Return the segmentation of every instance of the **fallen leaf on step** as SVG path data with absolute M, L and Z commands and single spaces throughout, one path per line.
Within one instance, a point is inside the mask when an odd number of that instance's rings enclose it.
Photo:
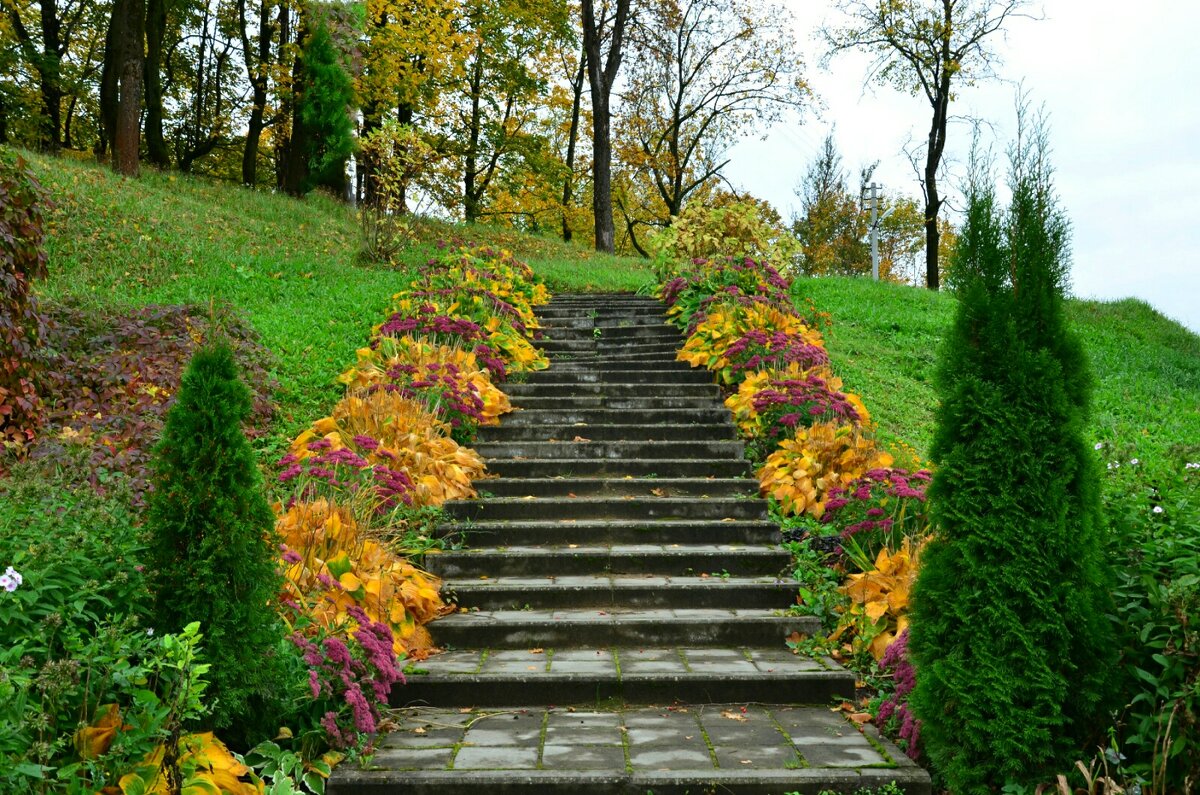
M 576 544 L 568 544 L 568 548 L 572 549 L 576 549 L 580 545 Z
M 799 644 L 804 640 L 804 636 L 797 631 L 793 631 L 784 641 L 791 644 Z
M 741 764 L 746 765 L 752 764 L 752 760 L 739 760 Z
M 573 440 L 575 442 L 590 442 L 591 440 L 587 438 L 580 436 L 575 436 Z
M 536 495 L 527 495 L 522 499 L 528 500 L 532 500 L 537 499 Z
M 723 522 L 731 522 L 735 521 L 735 519 L 730 517 L 726 517 L 721 520 Z
M 666 497 L 667 495 L 663 488 L 655 488 L 651 489 L 650 493 L 655 496 L 660 497 Z
M 569 498 L 577 498 L 577 495 L 574 493 L 568 493 L 567 496 Z
M 870 721 L 871 721 L 873 716 L 868 712 L 857 712 L 849 715 L 849 719 L 856 725 L 861 726 Z
M 747 722 L 748 718 L 744 715 L 736 713 L 731 710 L 722 710 L 721 716 L 728 719 L 740 722 Z
M 473 712 L 474 707 L 464 707 L 459 709 L 459 714 L 469 714 Z
M 423 727 L 417 727 L 412 730 L 413 734 L 423 735 L 427 733 L 427 730 Z
M 527 666 L 527 670 L 531 671 L 535 671 L 540 670 L 539 666 Z
M 529 650 L 529 653 L 534 654 L 543 654 L 545 649 L 541 648 L 534 648 Z

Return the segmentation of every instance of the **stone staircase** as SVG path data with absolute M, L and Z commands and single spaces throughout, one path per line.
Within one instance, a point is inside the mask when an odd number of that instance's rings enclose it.
M 482 433 L 476 446 L 496 478 L 480 482 L 481 500 L 449 504 L 447 532 L 464 533 L 468 548 L 427 559 L 461 610 L 430 625 L 436 642 L 450 650 L 422 662 L 392 694 L 397 725 L 366 769 L 339 768 L 330 783 L 330 793 L 810 793 L 877 787 L 895 781 L 908 793 L 929 793 L 928 776 L 870 728 L 863 734 L 827 707 L 833 698 L 854 695 L 854 677 L 835 663 L 792 655 L 784 638 L 817 630 L 815 619 L 786 615 L 796 590 L 786 570 L 789 560 L 759 498 L 729 416 L 709 375 L 674 361 L 681 336 L 665 323 L 660 302 L 630 295 L 560 296 L 539 312 L 552 367 L 506 388 L 518 410 Z

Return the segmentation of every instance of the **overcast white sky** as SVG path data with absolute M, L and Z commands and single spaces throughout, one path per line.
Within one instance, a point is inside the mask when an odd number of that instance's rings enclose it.
M 1200 4 L 1191 0 L 1145 0 L 1135 3 L 1089 0 L 1044 0 L 1045 20 L 1013 20 L 1004 39 L 994 42 L 1004 59 L 998 71 L 1006 81 L 961 88 L 951 112 L 986 119 L 994 125 L 994 150 L 1001 155 L 1014 129 L 1013 101 L 1017 82 L 1023 81 L 1033 103 L 1044 105 L 1049 114 L 1057 188 L 1073 227 L 1073 283 L 1076 296 L 1109 299 L 1136 296 L 1200 333 L 1200 141 L 1200 52 L 1195 44 L 1200 26 Z M 853 183 L 860 165 L 879 159 L 877 178 L 888 189 L 919 197 L 919 184 L 901 149 L 907 139 L 922 140 L 931 114 L 926 100 L 884 87 L 862 86 L 868 60 L 854 55 L 840 55 L 826 71 L 817 66 L 821 49 L 813 34 L 823 19 L 835 13 L 829 0 L 784 0 L 796 14 L 798 37 L 808 55 L 809 77 L 825 108 L 773 128 L 765 140 L 746 141 L 735 148 L 727 174 L 736 185 L 770 201 L 787 217 L 799 206 L 793 192 L 830 128 L 836 124 L 836 141 Z M 970 127 L 960 123 L 950 133 L 951 176 L 961 175 L 970 138 Z M 950 198 L 960 207 L 956 190 Z

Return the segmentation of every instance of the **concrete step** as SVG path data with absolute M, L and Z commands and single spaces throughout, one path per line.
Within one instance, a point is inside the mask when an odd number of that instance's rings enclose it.
M 641 425 L 621 424 L 522 424 L 506 423 L 481 429 L 476 443 L 491 443 L 525 441 L 574 440 L 577 436 L 597 441 L 663 441 L 736 440 L 736 428 L 730 421 L 718 423 L 698 424 L 645 424 Z
M 443 587 L 443 596 L 462 608 L 486 610 L 609 608 L 718 608 L 725 607 L 769 609 L 793 602 L 798 584 L 790 577 L 771 576 L 741 577 L 707 574 L 671 577 L 649 575 L 550 575 L 538 577 L 502 577 L 446 581 Z
M 714 384 L 691 379 L 689 373 L 675 373 L 681 380 L 672 380 L 672 376 L 667 374 L 657 376 L 659 380 L 628 383 L 609 381 L 585 383 L 521 383 L 505 384 L 504 390 L 515 404 L 523 405 L 526 397 L 540 399 L 551 397 L 568 399 L 575 402 L 593 398 L 612 398 L 621 399 L 638 398 L 653 400 L 663 397 L 672 399 L 687 398 L 699 398 L 711 403 L 720 397 L 719 387 Z
M 688 703 L 695 704 L 725 703 L 733 699 L 766 703 L 825 704 L 838 697 L 852 700 L 855 688 L 854 676 L 831 660 L 797 655 L 782 647 L 743 647 L 724 649 L 682 647 L 648 648 L 593 648 L 475 649 L 446 652 L 415 664 L 407 677 L 407 684 L 392 691 L 393 707 L 425 703 L 446 707 L 491 706 L 518 703 L 532 706 L 590 704 L 611 700 L 624 704 Z
M 767 545 L 780 543 L 780 534 L 777 525 L 768 521 L 738 520 L 731 521 L 713 520 L 674 522 L 605 519 L 566 521 L 478 521 L 440 524 L 437 532 L 446 537 L 464 537 L 474 546 L 531 546 L 549 544 L 589 546 L 602 545 L 652 544 L 664 545 L 688 543 L 693 544 Z
M 536 397 L 523 396 L 518 399 L 518 408 L 537 409 L 589 409 L 634 410 L 657 409 L 683 410 L 704 409 L 718 405 L 712 396 L 686 396 L 682 397 L 659 395 L 624 397 L 601 395 L 583 395 L 578 396 Z
M 496 648 L 525 649 L 537 647 L 654 646 L 783 646 L 785 639 L 795 633 L 809 635 L 819 631 L 819 622 L 814 617 L 779 615 L 780 611 L 748 608 L 674 609 L 613 608 L 606 610 L 589 609 L 468 611 L 445 616 L 428 625 L 435 643 L 453 648 Z
M 744 444 L 739 441 L 697 441 L 584 441 L 477 443 L 472 447 L 489 462 L 494 459 L 542 459 L 565 460 L 619 459 L 623 461 L 689 458 L 704 459 L 740 459 L 744 453 Z M 570 474 L 568 468 L 558 474 Z
M 748 497 L 758 495 L 758 482 L 750 478 L 657 478 L 653 479 L 615 478 L 496 478 L 476 482 L 475 485 L 482 498 L 499 497 L 567 497 L 571 495 L 578 497 L 621 497 L 625 496 L 656 497 L 721 497 L 725 496 Z
M 746 544 L 575 544 L 569 543 L 491 547 L 474 546 L 467 549 L 427 556 L 425 563 L 430 572 L 444 579 L 468 579 L 509 577 L 623 574 L 682 576 L 702 574 L 740 576 L 776 576 L 790 564 L 790 556 L 781 547 Z
M 727 519 L 762 520 L 767 519 L 766 502 L 758 498 L 714 497 L 663 497 L 653 496 L 536 497 L 528 495 L 517 497 L 494 497 L 481 500 L 464 500 L 447 502 L 444 506 L 447 516 L 459 521 L 494 520 L 554 520 L 565 521 L 582 519 L 643 520 L 723 520 Z
M 327 788 L 329 795 L 642 795 L 702 795 L 781 795 L 785 793 L 854 792 L 893 784 L 909 795 L 930 795 L 929 777 L 869 726 L 861 732 L 827 707 L 737 702 L 721 704 L 610 706 L 532 706 L 506 704 L 442 708 L 410 707 L 395 711 L 396 731 L 383 738 L 368 767 L 347 763 L 337 766 Z
M 518 478 L 529 477 L 596 477 L 600 476 L 641 478 L 646 477 L 678 478 L 695 477 L 744 477 L 750 472 L 747 461 L 728 457 L 703 459 L 699 458 L 624 459 L 612 458 L 498 458 L 494 456 L 487 459 L 488 472 L 504 477 Z
M 576 386 L 607 383 L 614 384 L 652 383 L 657 384 L 713 384 L 712 375 L 706 371 L 690 368 L 686 363 L 676 362 L 674 366 L 661 369 L 646 367 L 632 369 L 625 367 L 560 369 L 556 367 L 530 374 L 521 386 L 540 386 L 548 384 L 558 384 Z
M 657 408 L 616 410 L 600 407 L 582 408 L 562 407 L 534 408 L 527 406 L 516 406 L 514 412 L 501 416 L 501 427 L 523 424 L 536 425 L 594 425 L 598 426 L 621 424 L 640 425 L 663 424 L 710 424 L 731 422 L 729 410 L 722 405 L 711 403 L 707 406 L 691 409 L 677 409 Z M 481 433 L 491 432 L 492 428 L 482 428 Z

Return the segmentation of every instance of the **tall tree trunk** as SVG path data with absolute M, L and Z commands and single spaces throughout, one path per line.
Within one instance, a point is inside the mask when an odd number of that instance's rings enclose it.
M 100 133 L 95 149 L 96 156 L 102 162 L 107 159 L 114 139 L 117 123 L 118 93 L 120 72 L 121 28 L 125 19 L 125 0 L 113 0 L 112 12 L 106 33 L 99 92 Z
M 259 15 L 259 27 L 257 41 L 257 56 L 253 56 L 247 28 L 246 0 L 238 0 L 237 4 L 245 65 L 252 90 L 251 111 L 247 126 L 247 133 L 242 162 L 242 180 L 245 185 L 252 186 L 256 185 L 258 152 L 262 132 L 265 126 L 265 111 L 268 87 L 267 66 L 270 61 L 270 54 L 273 32 L 269 19 L 269 0 L 261 0 Z
M 123 0 L 125 18 L 118 35 L 120 50 L 120 82 L 114 145 L 113 169 L 124 175 L 136 177 L 139 171 L 140 119 L 142 80 L 143 75 L 144 9 L 143 0 Z
M 581 114 L 581 99 L 587 64 L 587 50 L 581 50 L 579 65 L 571 84 L 573 93 L 573 100 L 567 150 L 565 163 L 566 167 L 562 203 L 562 234 L 564 242 L 572 242 L 573 232 L 569 223 L 567 211 L 573 202 L 573 188 L 574 166 L 579 123 Z
M 278 90 L 279 109 L 275 115 L 275 133 L 274 160 L 276 187 L 281 190 L 284 188 L 291 134 L 290 122 L 292 111 L 292 94 L 295 88 L 290 86 L 285 90 Z M 288 46 L 291 40 L 291 13 L 288 0 L 283 0 L 279 6 L 278 24 L 279 28 L 278 47 L 278 63 L 284 63 Z
M 937 291 L 940 287 L 939 254 L 940 231 L 938 225 L 938 217 L 942 201 L 938 191 L 937 176 L 945 146 L 948 120 L 948 108 L 950 97 L 950 74 L 947 69 L 938 86 L 933 107 L 934 113 L 928 140 L 924 179 L 925 208 L 924 213 L 926 245 L 926 288 Z
M 163 132 L 163 93 L 161 72 L 166 20 L 166 0 L 146 0 L 146 50 L 144 71 L 145 91 L 145 136 L 148 161 L 158 168 L 164 169 L 170 167 L 170 158 Z
M 617 0 L 608 38 L 607 60 L 601 61 L 601 47 L 604 37 L 602 29 L 606 21 L 603 17 L 597 22 L 594 11 L 594 0 L 583 0 L 583 29 L 593 113 L 593 208 L 595 220 L 595 249 L 613 254 L 615 246 L 614 223 L 611 190 L 610 95 L 621 60 L 625 28 L 631 0 Z
M 291 129 L 284 172 L 283 190 L 293 196 L 303 196 L 309 172 L 308 155 L 311 134 L 304 123 L 302 115 L 302 95 L 305 78 L 305 73 L 301 57 L 297 55 L 293 63 L 291 104 L 292 108 Z M 304 33 L 302 20 L 302 27 L 298 39 L 303 40 Z
M 477 187 L 479 142 L 481 133 L 481 102 L 483 69 L 483 46 L 481 42 L 476 51 L 469 82 L 472 103 L 468 131 L 468 142 L 465 154 L 463 179 L 464 185 L 463 200 L 464 220 L 469 224 L 475 223 L 479 217 L 480 192 Z
M 40 85 L 45 113 L 40 144 L 41 148 L 46 151 L 56 151 L 61 148 L 61 105 L 64 94 L 61 82 L 61 27 L 56 0 L 41 0 L 40 4 L 43 51 L 39 67 Z

